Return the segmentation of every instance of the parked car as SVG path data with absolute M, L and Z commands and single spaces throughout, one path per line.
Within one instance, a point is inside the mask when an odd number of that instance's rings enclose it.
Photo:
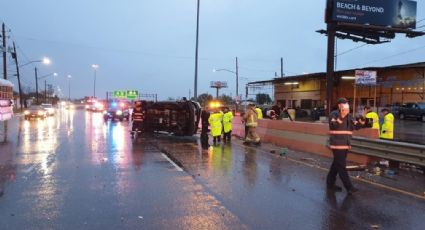
M 408 103 L 404 105 L 398 110 L 399 117 L 402 121 L 403 120 L 407 118 L 416 118 L 422 121 L 423 122 L 425 122 L 425 103 Z
M 47 112 L 48 116 L 53 116 L 55 113 L 55 109 L 52 104 L 41 104 L 41 107 L 45 109 Z
M 325 106 L 319 106 L 321 107 L 317 107 L 313 108 L 310 115 L 311 115 L 311 119 L 315 121 L 320 119 L 321 116 L 326 116 L 326 111 L 324 107 Z
M 43 107 L 39 106 L 32 106 L 30 107 L 24 111 L 24 116 L 25 120 L 28 120 L 33 118 L 38 119 L 36 118 L 44 119 L 48 116 L 48 112 Z

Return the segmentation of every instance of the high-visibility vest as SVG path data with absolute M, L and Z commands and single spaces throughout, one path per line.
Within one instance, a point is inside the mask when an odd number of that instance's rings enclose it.
M 381 128 L 381 133 L 380 138 L 387 139 L 393 139 L 394 137 L 394 115 L 391 113 L 389 113 L 384 116 L 384 121 Z
M 370 112 L 368 113 L 367 113 L 365 117 L 369 119 L 372 119 L 373 123 L 372 129 L 373 129 L 377 130 L 378 134 L 380 134 L 379 127 L 380 129 L 379 121 L 379 117 L 377 113 L 375 112 Z
M 223 115 L 223 120 L 224 132 L 227 133 L 231 131 L 232 131 L 232 127 L 233 115 L 231 111 L 228 112 Z
M 261 109 L 257 107 L 256 109 L 255 107 L 255 110 L 257 114 L 257 118 L 259 119 L 263 119 L 263 114 Z
M 208 120 L 209 123 L 211 128 L 211 132 L 212 136 L 217 137 L 215 136 L 220 136 L 222 133 L 222 128 L 223 130 L 222 123 L 222 117 L 223 117 L 221 113 L 214 113 L 212 114 L 211 114 Z

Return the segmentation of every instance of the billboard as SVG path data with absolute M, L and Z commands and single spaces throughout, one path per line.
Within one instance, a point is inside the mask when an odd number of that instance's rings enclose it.
M 355 73 L 355 84 L 358 85 L 376 85 L 377 79 L 377 73 L 376 71 L 360 70 L 356 70 Z
M 417 2 L 409 0 L 333 0 L 332 14 L 331 16 L 333 21 L 338 22 L 342 22 L 358 24 L 367 24 L 371 25 L 407 29 L 416 29 L 416 20 Z

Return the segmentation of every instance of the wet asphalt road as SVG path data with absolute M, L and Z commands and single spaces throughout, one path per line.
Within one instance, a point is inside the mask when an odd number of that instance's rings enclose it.
M 412 197 L 364 183 L 354 182 L 362 190 L 354 196 L 347 196 L 344 192 L 335 194 L 326 192 L 324 188 L 325 171 L 281 158 L 263 151 L 259 148 L 243 146 L 238 139 L 229 144 L 212 147 L 209 151 L 200 151 L 197 138 L 176 138 L 170 137 L 144 138 L 133 141 L 129 138 L 128 122 L 104 123 L 100 114 L 87 113 L 83 111 L 64 111 L 44 121 L 24 121 L 20 118 L 9 121 L 8 142 L 0 144 L 0 229 L 371 229 L 375 224 L 382 229 L 422 229 L 425 216 L 425 200 Z M 173 165 L 159 149 L 167 150 L 167 154 L 183 167 L 184 171 Z

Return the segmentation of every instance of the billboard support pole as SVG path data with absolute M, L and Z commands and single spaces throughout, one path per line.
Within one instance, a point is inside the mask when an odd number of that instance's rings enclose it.
M 353 102 L 353 116 L 355 116 L 356 110 L 356 93 L 357 89 L 356 84 L 354 81 L 354 85 L 353 87 L 354 91 Z
M 326 87 L 327 87 L 326 101 L 327 111 L 327 115 L 331 114 L 333 99 L 333 93 L 334 73 L 335 47 L 335 37 L 336 31 L 335 24 L 331 22 L 327 22 L 327 38 L 328 36 L 327 43 L 327 70 L 326 75 L 327 83 Z

